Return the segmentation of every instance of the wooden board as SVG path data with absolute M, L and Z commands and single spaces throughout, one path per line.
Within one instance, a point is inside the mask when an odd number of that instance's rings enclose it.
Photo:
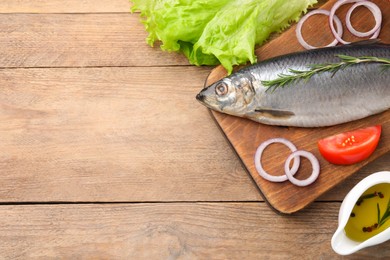
M 390 148 L 390 111 L 364 119 L 336 126 L 319 128 L 301 128 L 268 126 L 248 120 L 219 113 L 213 111 L 212 115 L 233 147 L 257 185 L 266 201 L 276 210 L 282 213 L 292 213 L 302 209 L 324 193 L 356 172 L 362 167 L 388 152 Z M 279 183 L 272 183 L 260 177 L 257 172 L 254 165 L 254 156 L 256 149 L 261 142 L 274 137 L 283 137 L 292 141 L 298 148 L 310 151 L 320 160 L 321 172 L 320 176 L 315 183 L 307 187 L 297 187 L 289 182 Z M 381 123 L 383 129 L 382 137 L 377 149 L 369 159 L 360 163 L 349 166 L 337 166 L 329 163 L 321 157 L 317 148 L 317 140 L 337 133 Z M 283 34 L 256 50 L 258 60 L 262 60 L 279 55 L 303 50 L 296 39 L 295 32 L 295 25 Z M 327 17 L 317 15 L 308 19 L 304 26 L 303 35 L 310 44 L 321 46 L 331 41 L 331 33 L 326 31 Z M 280 145 L 274 145 L 268 148 L 262 160 L 265 170 L 274 175 L 279 175 L 283 173 L 283 164 L 289 154 L 289 150 Z M 352 23 L 357 30 L 368 31 L 374 23 L 372 15 L 365 8 L 356 9 L 352 17 Z M 387 1 L 374 1 L 383 11 L 383 22 L 380 37 L 383 42 L 390 43 L 390 6 Z M 221 67 L 217 67 L 211 72 L 206 81 L 206 86 L 225 76 L 227 72 Z M 310 164 L 304 161 L 301 169 L 297 176 L 299 178 L 306 178 L 311 172 Z M 350 5 L 345 5 L 335 13 L 343 19 Z M 345 32 L 344 39 L 354 41 L 359 39 Z M 320 8 L 329 10 L 335 1 L 330 1 Z

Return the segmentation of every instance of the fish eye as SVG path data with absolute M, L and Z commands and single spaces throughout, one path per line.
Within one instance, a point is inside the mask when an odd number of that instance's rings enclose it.
M 228 87 L 226 83 L 220 82 L 222 83 L 220 83 L 215 87 L 215 91 L 218 96 L 221 96 L 226 95 L 228 91 Z

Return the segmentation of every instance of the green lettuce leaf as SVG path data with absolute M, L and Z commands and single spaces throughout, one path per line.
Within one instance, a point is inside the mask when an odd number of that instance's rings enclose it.
M 184 53 L 191 64 L 200 65 L 215 65 L 220 63 L 231 73 L 234 65 L 244 64 L 248 62 L 255 63 L 256 59 L 254 52 L 255 46 L 263 43 L 271 33 L 280 31 L 288 27 L 292 21 L 297 21 L 309 6 L 317 2 L 316 0 L 196 0 L 130 0 L 134 3 L 131 12 L 140 11 L 143 22 L 148 33 L 147 43 L 152 46 L 157 41 L 161 42 L 161 49 L 169 51 L 178 51 Z

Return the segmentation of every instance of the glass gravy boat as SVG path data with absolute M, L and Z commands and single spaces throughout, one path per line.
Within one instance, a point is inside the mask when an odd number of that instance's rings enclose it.
M 340 208 L 338 221 L 339 225 L 332 238 L 331 243 L 333 250 L 337 253 L 341 255 L 348 255 L 353 253 L 364 248 L 382 243 L 390 239 L 390 228 L 386 229 L 374 236 L 363 241 L 364 242 L 359 242 L 352 240 L 346 236 L 344 229 L 348 221 L 355 204 L 364 192 L 371 187 L 378 184 L 383 183 L 390 183 L 390 171 L 382 171 L 370 175 L 365 178 L 358 183 L 346 196 L 343 201 Z

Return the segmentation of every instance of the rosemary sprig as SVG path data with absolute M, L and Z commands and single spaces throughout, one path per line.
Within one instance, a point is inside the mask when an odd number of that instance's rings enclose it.
M 280 87 L 284 87 L 299 80 L 306 80 L 310 79 L 314 75 L 319 73 L 328 72 L 332 72 L 332 76 L 340 70 L 352 65 L 362 63 L 367 63 L 372 62 L 379 63 L 383 64 L 384 69 L 390 69 L 390 59 L 367 56 L 356 57 L 345 55 L 336 55 L 341 61 L 337 63 L 329 63 L 308 65 L 308 70 L 302 70 L 288 69 L 289 73 L 282 73 L 278 75 L 278 77 L 272 80 L 266 80 L 262 81 L 262 85 L 268 88 L 274 90 Z
M 383 215 L 381 217 L 381 213 L 380 209 L 379 204 L 378 202 L 376 206 L 377 212 L 377 222 L 375 223 L 371 226 L 363 227 L 362 230 L 364 232 L 371 232 L 383 225 L 384 223 L 390 219 L 390 199 L 389 199 Z M 375 197 L 384 198 L 384 196 L 382 192 L 376 192 L 376 191 L 373 193 L 367 194 L 360 197 L 356 203 L 357 206 L 360 206 L 362 202 L 366 199 L 374 198 Z
M 377 203 L 377 223 L 380 223 L 380 210 L 379 203 Z
M 386 210 L 385 211 L 382 217 L 380 218 L 380 211 L 378 213 L 378 220 L 379 218 L 381 219 L 378 222 L 378 227 L 379 227 L 385 223 L 390 217 L 390 199 L 389 199 Z M 377 204 L 378 209 L 379 208 L 379 204 Z

